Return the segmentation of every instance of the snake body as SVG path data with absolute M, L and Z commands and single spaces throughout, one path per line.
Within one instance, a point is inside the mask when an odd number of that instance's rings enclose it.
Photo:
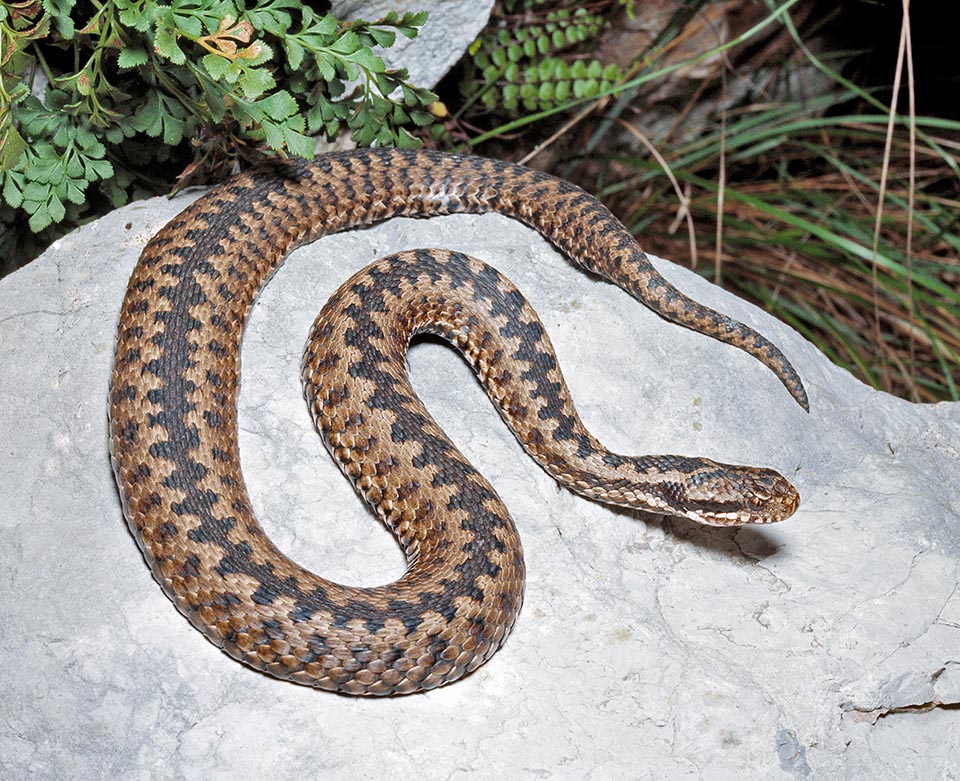
M 807 408 L 805 391 L 794 369 L 778 349 L 755 331 L 684 296 L 659 274 L 625 228 L 595 199 L 568 182 L 514 164 L 424 151 L 360 150 L 306 160 L 281 161 L 232 179 L 197 200 L 148 242 L 130 280 L 120 317 L 110 396 L 111 454 L 128 524 L 163 591 L 201 632 L 234 658 L 282 679 L 349 694 L 388 695 L 424 690 L 459 679 L 485 662 L 506 638 L 522 603 L 524 571 L 520 542 L 508 512 L 492 488 L 455 448 L 420 403 L 405 374 L 407 344 L 419 333 L 436 334 L 460 349 L 526 450 L 561 483 L 591 499 L 723 525 L 778 521 L 794 513 L 800 497 L 787 480 L 771 470 L 676 456 L 627 457 L 608 452 L 584 427 L 573 406 L 543 326 L 520 292 L 493 268 L 459 253 L 421 249 L 384 258 L 356 275 L 333 295 L 314 325 L 303 360 L 304 381 L 314 419 L 331 454 L 362 496 L 397 537 L 408 559 L 408 570 L 396 583 L 373 588 L 348 587 L 325 580 L 290 561 L 267 538 L 251 510 L 239 463 L 236 410 L 241 332 L 258 292 L 292 249 L 317 237 L 401 215 L 422 217 L 459 212 L 499 212 L 530 225 L 586 270 L 604 276 L 670 320 L 744 349 L 772 369 L 802 407 Z

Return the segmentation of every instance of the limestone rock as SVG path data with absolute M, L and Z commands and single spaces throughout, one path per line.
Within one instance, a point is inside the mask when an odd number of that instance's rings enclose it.
M 429 18 L 415 39 L 407 39 L 400 34 L 392 47 L 380 53 L 389 67 L 406 67 L 414 84 L 425 87 L 433 87 L 460 58 L 485 26 L 493 6 L 493 0 L 334 0 L 332 11 L 338 18 L 375 20 L 392 11 L 399 13 L 427 10 Z
M 326 298 L 351 272 L 392 251 L 428 245 L 466 251 L 500 268 L 525 292 L 546 323 L 584 420 L 607 445 L 624 453 L 675 452 L 775 467 L 796 483 L 804 502 L 792 520 L 767 528 L 720 529 L 604 508 L 558 488 L 520 449 L 461 360 L 437 344 L 421 344 L 410 353 L 412 377 L 431 411 L 504 498 L 524 540 L 528 577 L 524 606 L 512 635 L 491 661 L 465 680 L 427 694 L 380 702 L 339 697 L 270 679 L 235 663 L 192 629 L 154 583 L 123 520 L 107 452 L 107 391 L 116 321 L 126 281 L 144 242 L 194 196 L 134 203 L 64 237 L 35 262 L 0 282 L 0 580 L 0 778 L 253 775 L 437 778 L 479 771 L 482 777 L 931 777 L 958 773 L 960 680 L 960 404 L 917 406 L 871 390 L 837 368 L 791 329 L 670 262 L 657 262 L 666 275 L 699 300 L 757 327 L 789 355 L 809 388 L 812 412 L 804 414 L 768 370 L 742 352 L 660 320 L 619 290 L 576 271 L 529 229 L 497 215 L 401 220 L 324 239 L 295 252 L 263 293 L 245 336 L 240 420 L 242 457 L 255 511 L 280 549 L 327 577 L 356 584 L 384 583 L 403 572 L 402 556 L 393 540 L 366 511 L 321 446 L 301 394 L 298 366 L 307 329 Z

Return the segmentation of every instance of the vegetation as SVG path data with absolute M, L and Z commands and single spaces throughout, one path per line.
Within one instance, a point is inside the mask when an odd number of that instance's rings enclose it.
M 605 64 L 599 60 L 579 57 L 570 61 L 556 55 L 586 42 L 595 40 L 605 24 L 604 17 L 581 6 L 574 9 L 563 8 L 545 12 L 542 23 L 537 20 L 521 26 L 489 28 L 481 34 L 470 48 L 468 61 L 469 73 L 461 82 L 468 105 L 477 99 L 488 110 L 500 110 L 511 116 L 561 106 L 571 99 L 592 98 L 622 80 L 622 71 L 615 63 Z
M 0 254 L 11 255 L 24 240 L 24 222 L 34 234 L 61 223 L 70 227 L 105 203 L 116 207 L 141 193 L 169 190 L 170 179 L 154 175 L 158 166 L 178 173 L 182 185 L 230 170 L 237 160 L 272 153 L 313 156 L 315 135 L 333 138 L 346 126 L 359 144 L 419 146 L 421 142 L 407 129 L 433 121 L 426 108 L 437 96 L 408 82 L 405 71 L 387 69 L 371 47 L 393 45 L 397 33 L 412 38 L 426 19 L 426 13 L 391 14 L 375 22 L 341 22 L 294 0 L 263 0 L 251 6 L 232 0 L 43 0 L 2 1 L 0 7 Z
M 791 323 L 835 361 L 871 385 L 917 401 L 960 400 L 960 121 L 916 110 L 909 20 L 902 20 L 899 58 L 883 71 L 882 90 L 848 78 L 858 50 L 823 41 L 837 5 L 813 0 L 765 0 L 765 4 L 687 0 L 625 57 L 623 41 L 608 42 L 653 8 L 627 0 L 501 0 L 437 106 L 434 93 L 410 84 L 406 72 L 388 70 L 370 47 L 393 45 L 397 34 L 413 37 L 425 15 L 390 15 L 378 21 L 345 23 L 295 0 L 23 0 L 0 2 L 0 256 L 9 256 L 35 230 L 47 242 L 54 231 L 138 196 L 224 176 L 238 164 L 265 154 L 313 154 L 313 136 L 335 137 L 345 127 L 359 144 L 431 145 L 528 161 L 578 182 L 608 203 L 649 250 L 683 261 Z M 866 30 L 889 0 L 858 7 Z M 748 18 L 744 29 L 728 29 L 727 20 Z
M 650 250 L 682 262 L 758 303 L 799 330 L 835 361 L 869 384 L 916 401 L 960 400 L 960 224 L 960 121 L 914 113 L 909 24 L 902 24 L 900 60 L 883 75 L 908 110 L 888 105 L 840 74 L 857 52 L 840 51 L 829 64 L 809 47 L 830 19 L 796 0 L 767 0 L 767 12 L 745 31 L 690 55 L 684 45 L 718 20 L 704 21 L 704 14 L 724 5 L 704 0 L 680 5 L 655 39 L 626 66 L 602 61 L 604 32 L 623 25 L 621 4 L 610 0 L 583 5 L 517 0 L 503 5 L 475 46 L 461 87 L 467 101 L 446 123 L 446 133 L 488 155 L 509 154 L 511 149 L 535 150 L 523 158 L 579 182 L 607 203 Z M 577 92 L 557 88 L 576 67 L 581 76 L 592 68 L 595 78 Z M 793 88 L 800 80 L 824 85 L 814 93 Z M 569 35 L 589 25 L 591 36 Z

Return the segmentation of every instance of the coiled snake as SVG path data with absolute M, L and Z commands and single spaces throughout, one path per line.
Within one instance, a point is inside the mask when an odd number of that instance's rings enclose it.
M 276 163 L 215 187 L 168 224 L 147 244 L 130 280 L 120 317 L 110 396 L 111 454 L 128 524 L 165 593 L 200 631 L 234 658 L 282 679 L 352 694 L 387 695 L 429 689 L 458 679 L 487 661 L 507 636 L 521 606 L 524 576 L 520 541 L 506 509 L 488 483 L 472 468 L 425 411 L 406 378 L 405 355 L 410 338 L 425 331 L 446 338 L 463 353 L 525 448 L 554 477 L 572 490 L 600 501 L 722 525 L 774 522 L 794 513 L 800 496 L 777 472 L 676 456 L 625 457 L 609 452 L 584 428 L 571 402 L 544 329 L 519 292 L 493 268 L 458 253 L 426 250 L 401 253 L 375 263 L 341 286 L 317 319 L 302 365 L 311 410 L 330 452 L 364 498 L 401 542 L 409 568 L 397 582 L 376 588 L 353 588 L 326 581 L 285 557 L 266 537 L 250 508 L 238 455 L 236 406 L 241 332 L 257 293 L 293 248 L 330 233 L 403 215 L 422 217 L 459 212 L 499 212 L 530 225 L 583 268 L 607 278 L 666 318 L 746 350 L 772 369 L 804 409 L 807 395 L 794 369 L 777 348 L 752 330 L 683 296 L 655 270 L 628 231 L 600 203 L 570 183 L 514 164 L 423 151 L 360 150 Z

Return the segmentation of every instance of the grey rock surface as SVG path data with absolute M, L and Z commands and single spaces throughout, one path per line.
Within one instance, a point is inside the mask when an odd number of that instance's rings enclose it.
M 406 67 L 414 84 L 425 87 L 433 87 L 460 58 L 486 24 L 495 0 L 333 0 L 332 11 L 338 18 L 374 20 L 381 18 L 391 11 L 398 13 L 428 11 L 428 19 L 415 39 L 407 39 L 400 34 L 392 47 L 380 53 L 388 67 Z
M 613 286 L 585 277 L 524 226 L 494 215 L 393 221 L 374 228 L 325 238 L 294 253 L 261 296 L 244 339 L 241 455 L 255 510 L 280 549 L 329 578 L 357 584 L 383 583 L 402 573 L 402 556 L 392 538 L 366 511 L 325 453 L 301 395 L 298 369 L 303 340 L 322 302 L 350 273 L 390 251 L 429 245 L 467 251 L 502 269 L 527 294 L 547 325 L 581 413 L 603 442 L 624 453 L 677 452 L 778 468 L 798 485 L 804 504 L 791 520 L 769 528 L 720 529 L 604 508 L 559 489 L 518 447 L 462 361 L 438 344 L 418 344 L 410 355 L 412 377 L 430 409 L 506 500 L 524 540 L 528 573 L 525 604 L 510 639 L 488 664 L 461 682 L 424 695 L 380 701 L 344 698 L 269 679 L 232 661 L 187 624 L 153 581 L 123 520 L 108 458 L 106 402 L 116 320 L 128 276 L 146 239 L 190 200 L 183 197 L 132 204 L 59 240 L 43 257 L 0 282 L 0 660 L 0 777 L 103 778 L 261 776 L 368 778 L 526 778 L 957 777 L 960 773 L 960 527 L 960 405 L 917 406 L 868 389 L 834 366 L 791 329 L 680 268 L 660 261 L 664 273 L 696 298 L 759 328 L 793 360 L 810 391 L 812 412 L 804 415 L 769 371 L 737 350 L 662 321 Z

